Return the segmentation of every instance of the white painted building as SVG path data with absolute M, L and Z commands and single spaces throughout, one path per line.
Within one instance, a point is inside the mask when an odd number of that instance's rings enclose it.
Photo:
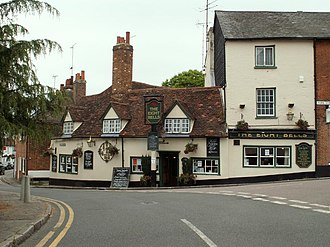
M 261 177 L 296 176 L 313 176 L 315 169 L 315 134 L 314 89 L 314 70 L 313 31 L 311 27 L 305 23 L 307 17 L 302 13 L 270 12 L 216 11 L 214 25 L 209 36 L 209 51 L 213 57 L 206 68 L 206 85 L 215 85 L 223 87 L 225 117 L 227 125 L 228 139 L 221 139 L 221 152 L 220 161 L 222 165 L 222 177 L 231 179 L 236 178 Z M 307 129 L 303 129 L 296 125 L 298 121 L 309 125 Z M 240 129 L 238 123 L 249 125 L 247 129 Z M 214 74 L 214 81 L 210 81 Z

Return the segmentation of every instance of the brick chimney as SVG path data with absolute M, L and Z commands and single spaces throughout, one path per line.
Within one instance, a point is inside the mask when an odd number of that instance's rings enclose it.
M 132 80 L 133 58 L 133 48 L 130 44 L 130 33 L 126 31 L 126 38 L 118 36 L 117 39 L 117 44 L 113 48 L 113 63 L 112 86 L 112 93 L 125 93 L 132 89 Z
M 85 96 L 86 96 L 86 84 L 85 75 L 85 71 L 82 70 L 81 73 L 76 73 L 75 80 L 73 83 L 73 96 L 74 102 L 76 102 L 81 98 Z

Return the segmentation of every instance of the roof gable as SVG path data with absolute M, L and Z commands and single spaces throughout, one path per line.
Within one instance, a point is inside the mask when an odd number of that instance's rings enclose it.
M 65 122 L 69 122 L 73 121 L 69 111 L 68 110 L 65 116 L 64 121 Z
M 184 107 L 183 104 L 178 101 L 175 101 L 173 104 L 173 105 L 164 115 L 165 118 L 186 118 L 193 119 L 187 108 L 188 107 Z
M 216 11 L 215 21 L 219 22 L 222 31 L 225 39 L 264 39 L 285 38 L 296 39 L 330 38 L 330 12 L 280 12 L 258 11 Z
M 105 115 L 101 118 L 104 119 L 116 119 L 120 117 L 118 115 L 112 106 L 110 104 L 110 106 L 107 112 L 105 112 Z

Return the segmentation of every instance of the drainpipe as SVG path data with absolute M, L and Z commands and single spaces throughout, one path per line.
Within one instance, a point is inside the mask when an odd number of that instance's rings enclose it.
M 124 167 L 124 139 L 122 136 L 121 141 L 121 146 L 122 152 L 121 151 L 122 154 L 122 158 L 121 156 L 122 162 L 122 167 Z

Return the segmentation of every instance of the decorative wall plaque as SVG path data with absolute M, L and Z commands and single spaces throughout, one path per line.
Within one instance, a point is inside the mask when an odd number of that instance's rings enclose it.
M 296 146 L 296 164 L 301 168 L 308 168 L 312 163 L 312 145 L 310 145 L 307 143 L 301 143 L 297 145 Z
M 117 154 L 119 150 L 118 148 L 107 141 L 100 146 L 98 152 L 100 156 L 104 161 L 108 162 L 113 158 L 115 154 Z

